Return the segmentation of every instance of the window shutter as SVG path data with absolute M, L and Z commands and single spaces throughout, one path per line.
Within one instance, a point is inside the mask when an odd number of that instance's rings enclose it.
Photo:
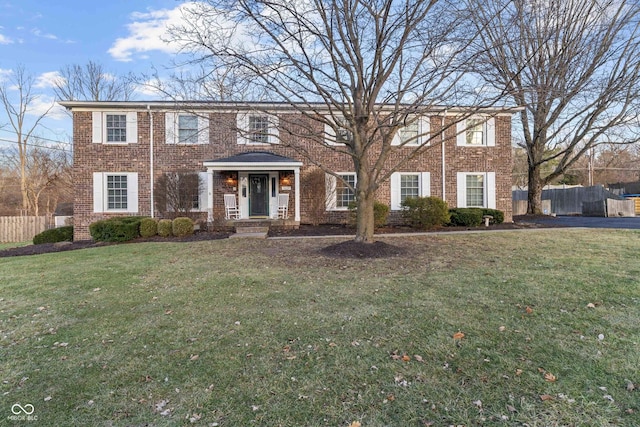
M 401 175 L 397 172 L 393 172 L 390 178 L 391 210 L 401 210 Z
M 466 207 L 466 173 L 462 172 L 457 172 L 457 207 L 460 208 Z
M 269 116 L 269 143 L 274 144 L 278 144 L 280 143 L 279 136 L 279 121 L 277 116 L 273 115 L 274 116 Z
M 92 143 L 101 143 L 103 142 L 102 138 L 103 132 L 102 120 L 103 116 L 102 112 L 97 112 L 93 111 L 92 114 Z
M 248 126 L 248 114 L 244 113 L 238 113 L 236 118 L 237 136 L 237 144 L 247 144 L 247 139 L 245 136 L 245 132 L 247 132 Z
M 138 135 L 137 116 L 137 112 L 127 112 L 126 115 L 126 135 L 127 143 L 138 143 Z
M 99 172 L 93 172 L 93 213 L 99 213 L 104 212 L 104 198 L 103 194 L 104 190 L 104 183 L 103 174 Z
M 486 145 L 491 147 L 496 145 L 495 136 L 495 118 L 493 117 L 486 122 Z
M 426 116 L 421 116 L 419 123 L 419 135 L 420 135 L 418 140 L 421 145 L 430 145 L 431 141 L 430 140 L 430 117 Z
M 456 125 L 456 129 L 457 137 L 456 135 L 457 146 L 462 146 L 466 145 L 466 119 L 459 121 Z
M 423 172 L 420 174 L 421 184 L 421 194 L 420 192 L 421 197 L 429 197 L 430 195 L 430 173 L 428 172 Z
M 165 144 L 176 144 L 177 140 L 177 113 L 173 112 L 165 112 Z
M 491 209 L 496 209 L 496 183 L 495 172 L 488 172 L 486 175 L 486 181 L 487 203 L 487 207 Z
M 325 178 L 326 195 L 325 193 L 326 209 L 331 210 L 336 208 L 336 184 L 337 178 L 334 176 L 326 173 Z
M 210 208 L 209 203 L 210 198 L 209 195 L 210 190 L 209 185 L 208 172 L 198 172 L 200 182 L 199 203 L 199 210 L 204 211 Z
M 198 144 L 209 144 L 209 117 L 208 113 L 205 113 L 204 116 L 198 116 Z
M 127 212 L 138 213 L 138 173 L 127 173 Z

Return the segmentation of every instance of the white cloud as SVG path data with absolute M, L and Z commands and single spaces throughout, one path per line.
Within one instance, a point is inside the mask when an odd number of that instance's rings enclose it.
M 43 73 L 37 77 L 35 82 L 34 87 L 39 88 L 50 88 L 55 86 L 55 82 L 60 80 L 62 77 L 58 71 L 47 72 Z
M 26 113 L 29 115 L 37 117 L 47 113 L 47 118 L 57 120 L 61 120 L 68 119 L 65 108 L 56 103 L 52 97 L 46 96 L 42 96 L 32 100 Z
M 158 51 L 171 54 L 177 52 L 179 48 L 179 44 L 166 42 L 167 36 L 167 31 L 171 26 L 178 25 L 182 22 L 182 9 L 189 6 L 193 3 L 185 3 L 173 9 L 150 10 L 149 12 L 133 12 L 130 17 L 134 21 L 127 25 L 129 33 L 127 37 L 117 39 L 107 52 L 116 60 L 126 62 L 131 61 L 134 54 L 143 54 L 150 51 Z
M 0 44 L 12 44 L 14 41 L 8 37 L 2 34 L 0 34 Z
M 52 34 L 48 33 L 43 33 L 42 30 L 41 30 L 37 28 L 33 28 L 31 31 L 31 33 L 37 37 L 49 39 L 53 40 L 57 40 L 59 38 L 58 37 Z
M 9 69 L 1 69 L 0 67 L 0 83 L 6 81 L 9 76 L 13 73 L 13 70 Z

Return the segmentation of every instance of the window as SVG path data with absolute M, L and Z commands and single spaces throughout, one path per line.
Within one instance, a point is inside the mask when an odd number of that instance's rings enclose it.
M 198 142 L 198 117 L 194 115 L 178 115 L 178 143 L 197 144 Z
M 262 116 L 250 115 L 249 118 L 249 122 L 248 131 L 249 135 L 248 138 L 251 143 L 269 143 L 269 118 L 266 116 Z
M 343 145 L 349 143 L 353 141 L 353 134 L 351 130 L 347 128 L 347 122 L 342 118 L 336 118 L 336 125 L 325 124 L 325 141 L 327 145 Z
M 127 210 L 127 175 L 107 175 L 107 210 Z
M 430 195 L 430 172 L 396 172 L 391 175 L 390 181 L 391 185 L 391 210 L 400 210 L 404 201 L 409 197 L 426 197 Z
M 428 144 L 429 140 L 430 124 L 429 117 L 424 116 L 416 117 L 418 118 L 409 116 L 406 120 L 407 124 L 403 127 L 399 128 L 391 144 L 397 146 L 404 146 L 415 147 Z
M 327 210 L 344 210 L 348 209 L 350 203 L 355 202 L 355 194 L 354 190 L 357 181 L 355 173 L 338 173 L 339 178 L 330 174 L 326 174 L 326 206 Z M 350 185 L 353 189 L 349 187 Z
M 209 144 L 209 125 L 208 114 L 204 113 L 200 114 L 195 114 L 171 112 L 165 112 L 165 140 L 166 144 Z
M 495 118 L 491 117 L 471 117 L 457 123 L 457 146 L 473 146 L 477 147 L 482 146 L 495 146 Z
M 279 135 L 278 132 L 278 117 L 268 114 L 260 114 L 254 113 L 239 114 L 237 119 L 238 135 L 238 144 L 254 144 L 258 145 L 269 144 L 277 144 Z
M 106 114 L 106 120 L 107 142 L 127 142 L 126 133 L 126 115 L 122 115 Z
M 478 207 L 495 209 L 496 205 L 496 191 L 495 172 L 457 172 L 457 207 Z
M 92 143 L 122 144 L 137 143 L 137 112 L 103 112 L 97 111 L 92 113 Z
M 356 177 L 355 174 L 343 174 L 338 176 L 342 179 L 337 180 L 336 187 L 336 208 L 348 208 L 350 203 L 355 201 L 355 192 L 349 186 L 355 188 Z
M 98 213 L 107 212 L 117 212 L 138 213 L 138 174 L 130 172 L 113 173 L 109 172 L 97 172 L 93 174 L 93 196 L 94 212 Z

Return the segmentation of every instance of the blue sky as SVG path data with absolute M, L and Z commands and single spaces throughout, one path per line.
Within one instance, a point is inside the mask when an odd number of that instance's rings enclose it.
M 33 114 L 38 115 L 54 101 L 50 83 L 56 72 L 67 65 L 78 64 L 83 65 L 91 61 L 100 63 L 106 71 L 118 74 L 150 72 L 152 65 L 160 70 L 169 65 L 176 50 L 161 39 L 168 26 L 180 22 L 180 8 L 186 3 L 175 0 L 117 0 L 105 1 L 83 0 L 0 0 L 0 84 L 6 81 L 13 69 L 20 65 L 37 80 L 33 93 L 41 94 L 38 101 L 34 106 Z M 39 134 L 52 139 L 69 140 L 72 119 L 59 108 L 45 121 L 46 128 Z M 6 127 L 0 130 L 0 139 L 11 139 L 11 134 Z M 0 112 L 0 127 L 7 122 L 4 112 Z M 140 92 L 134 99 L 146 99 L 151 96 Z

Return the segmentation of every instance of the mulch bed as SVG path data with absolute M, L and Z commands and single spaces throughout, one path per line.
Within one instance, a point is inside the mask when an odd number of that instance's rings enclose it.
M 323 255 L 333 257 L 374 258 L 397 256 L 403 254 L 403 249 L 393 245 L 378 241 L 371 243 L 361 243 L 350 240 L 325 247 L 320 251 Z M 28 245 L 4 250 L 0 250 L 0 258 L 5 257 L 32 255 L 98 247 L 114 244 L 87 240 L 85 241 L 50 243 L 35 245 Z M 350 226 L 325 224 L 317 226 L 306 225 L 302 224 L 298 229 L 290 229 L 282 230 L 270 229 L 269 237 L 276 237 L 354 235 L 356 230 Z M 540 225 L 535 223 L 535 217 L 525 217 L 515 217 L 514 223 L 506 223 L 494 225 L 487 227 L 482 226 L 474 228 L 462 227 L 445 227 L 432 231 L 449 232 L 469 230 L 480 231 L 502 229 L 515 229 L 530 228 L 553 227 L 553 224 Z M 214 240 L 227 238 L 231 233 L 225 232 L 198 232 L 190 236 L 165 238 L 158 236 L 147 238 L 140 238 L 124 244 L 131 244 L 142 242 L 184 242 Z M 386 227 L 376 230 L 376 234 L 410 233 L 420 231 L 407 227 Z

